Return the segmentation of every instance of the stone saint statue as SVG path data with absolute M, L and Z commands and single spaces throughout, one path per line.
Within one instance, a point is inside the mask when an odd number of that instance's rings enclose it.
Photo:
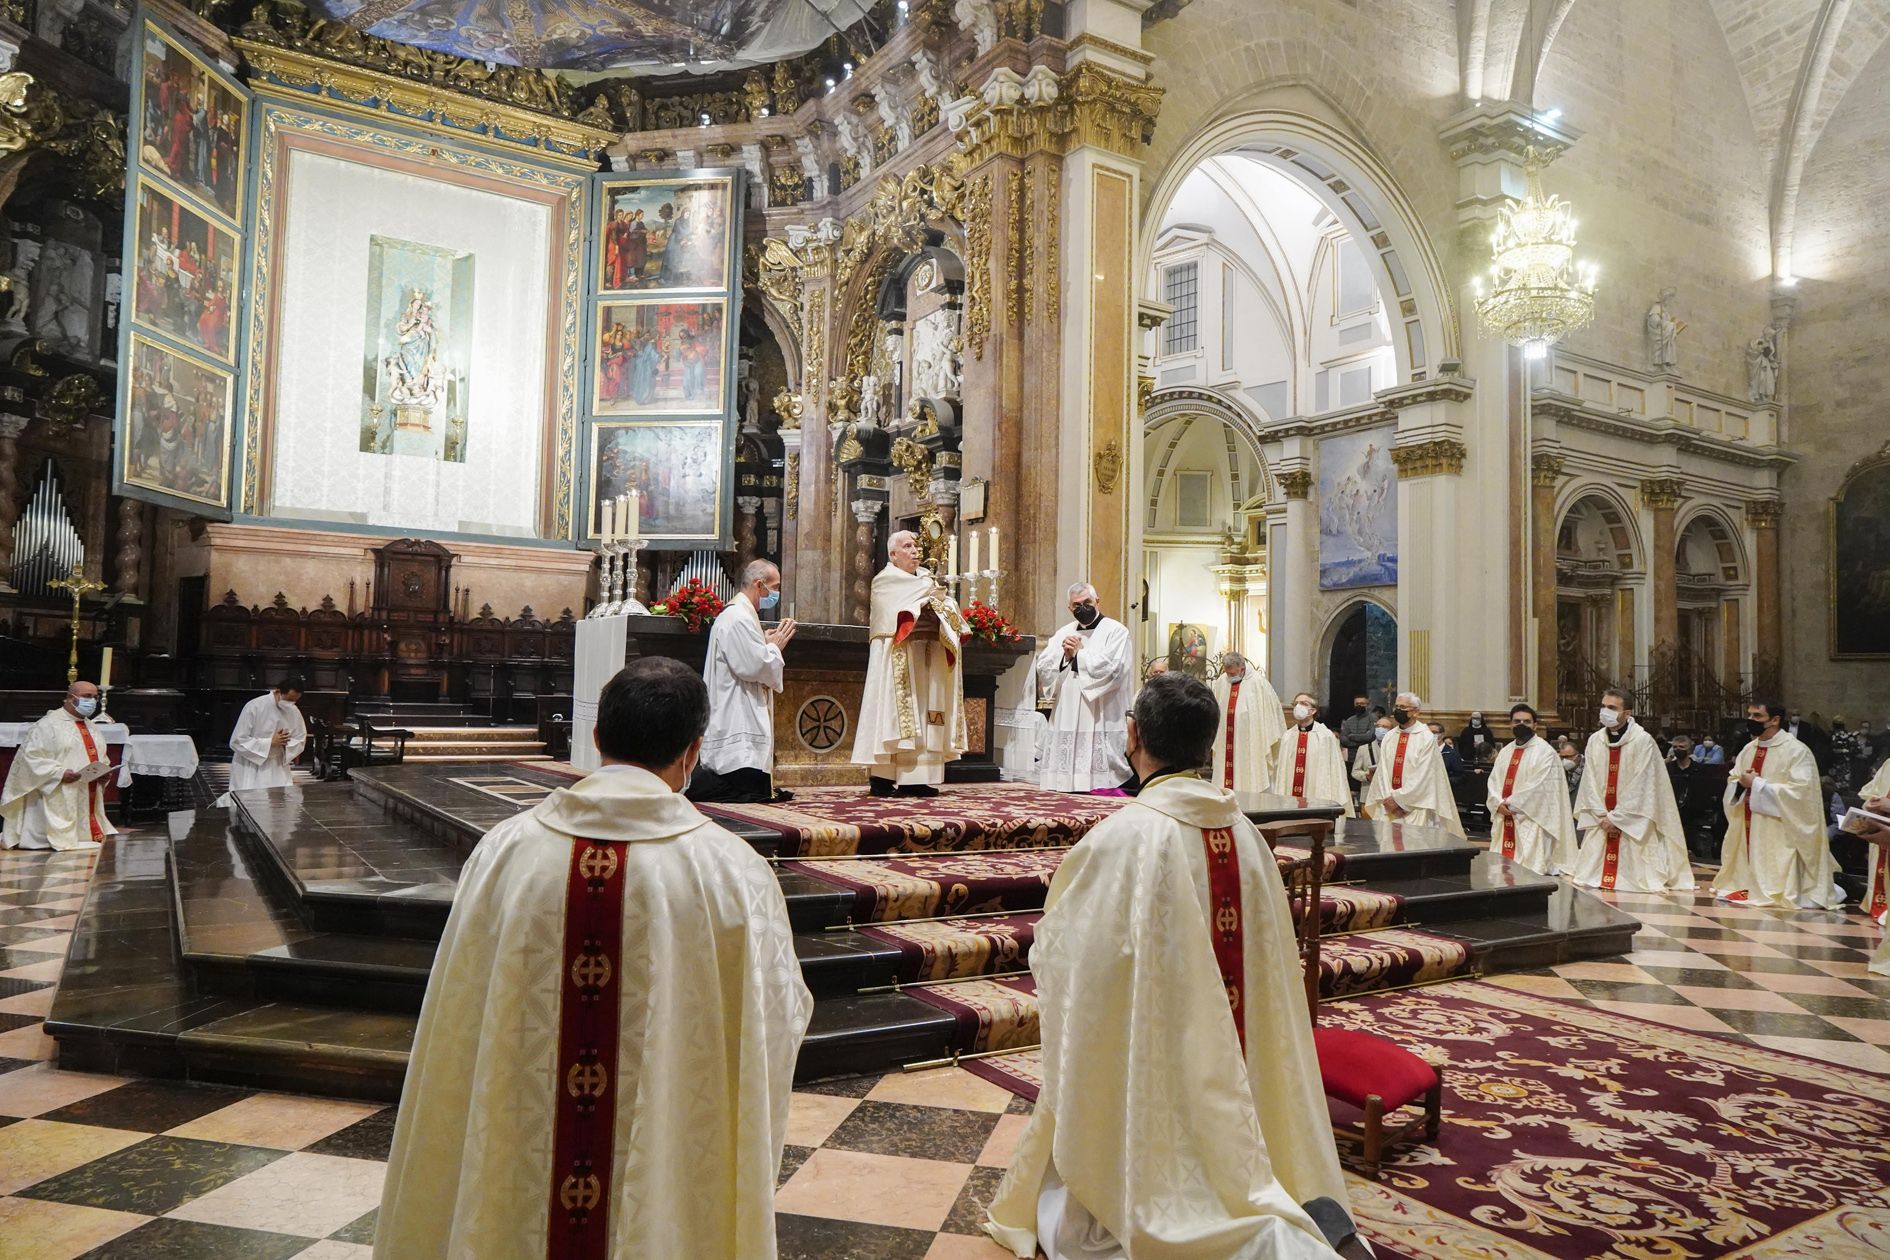
M 1749 396 L 1754 403 L 1768 403 L 1776 400 L 1780 365 L 1779 350 L 1779 326 L 1772 322 L 1747 348 Z
M 1673 317 L 1670 309 L 1676 292 L 1671 286 L 1661 290 L 1655 302 L 1649 309 L 1645 319 L 1650 361 L 1654 371 L 1660 373 L 1672 372 L 1677 364 L 1677 338 L 1687 325 Z
M 858 421 L 862 424 L 876 427 L 880 426 L 881 402 L 880 383 L 878 377 L 870 372 L 861 376 Z

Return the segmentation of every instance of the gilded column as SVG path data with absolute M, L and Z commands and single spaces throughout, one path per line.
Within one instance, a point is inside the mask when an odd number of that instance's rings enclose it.
M 1753 531 L 1755 564 L 1754 585 L 1756 623 L 1753 668 L 1753 686 L 1756 691 L 1775 693 L 1781 684 L 1782 648 L 1778 528 L 1783 506 L 1778 498 L 1762 498 L 1748 501 L 1745 506 L 1746 517 Z
M 1653 524 L 1649 569 L 1653 612 L 1653 641 L 1650 647 L 1649 664 L 1654 665 L 1657 656 L 1672 654 L 1679 642 L 1676 567 L 1677 536 L 1675 527 L 1677 506 L 1685 495 L 1685 482 L 1673 476 L 1644 480 L 1640 487 L 1643 504 L 1652 512 Z
M 1540 453 L 1533 456 L 1531 488 L 1531 613 L 1535 626 L 1535 676 L 1533 686 L 1533 703 L 1545 711 L 1554 708 L 1558 686 L 1558 646 L 1555 553 L 1556 524 L 1555 513 L 1557 484 L 1566 461 L 1560 455 Z

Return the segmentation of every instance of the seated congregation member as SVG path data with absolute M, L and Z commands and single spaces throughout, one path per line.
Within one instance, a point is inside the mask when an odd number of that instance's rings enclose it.
M 1217 730 L 1209 764 L 1218 785 L 1237 792 L 1269 792 L 1274 754 L 1284 730 L 1283 707 L 1277 693 L 1263 671 L 1251 665 L 1241 653 L 1229 651 L 1221 656 L 1222 672 L 1212 686 L 1225 718 Z
M 776 1253 L 772 1204 L 796 1058 L 812 1007 L 797 967 L 784 897 L 769 865 L 747 844 L 706 818 L 680 794 L 699 755 L 709 707 L 704 681 L 678 660 L 635 659 L 602 689 L 595 734 L 602 769 L 489 831 L 468 858 L 433 967 L 397 1118 L 374 1254 L 381 1260 L 540 1260 L 548 1256 L 770 1260 Z
M 1722 802 L 1728 824 L 1721 852 L 1721 867 L 1712 889 L 1717 900 L 1788 909 L 1837 909 L 1843 904 L 1843 894 L 1834 881 L 1837 869 L 1824 823 L 1826 797 L 1822 789 L 1817 762 L 1809 747 L 1782 727 L 1785 710 L 1776 702 L 1757 702 L 1747 707 L 1747 723 L 1752 739 L 1739 751 Z
M 1695 887 L 1683 829 L 1665 765 L 1654 737 L 1633 719 L 1631 699 L 1622 691 L 1611 689 L 1603 693 L 1599 729 L 1589 737 L 1575 807 L 1576 823 L 1583 835 L 1572 876 L 1575 883 L 1588 887 L 1635 892 L 1686 891 Z
M 779 605 L 781 578 L 778 567 L 758 558 L 743 568 L 740 589 L 715 619 L 708 638 L 704 674 L 710 699 L 709 725 L 704 735 L 701 762 L 689 784 L 687 797 L 698 802 L 765 802 L 775 798 L 771 774 L 774 754 L 773 697 L 783 689 L 784 649 L 796 631 L 791 619 L 764 630 L 759 614 Z
M 1145 685 L 1126 727 L 1129 755 L 1144 783 L 1139 798 L 1093 828 L 1057 869 L 1031 954 L 1042 1018 L 1042 1094 L 989 1211 L 986 1231 L 1018 1257 L 1035 1257 L 1039 1246 L 1051 1260 L 1137 1260 L 1141 1257 L 1199 1257 L 1203 1260 L 1329 1260 L 1333 1252 L 1302 1202 L 1324 1198 L 1342 1204 L 1345 1192 L 1316 1063 L 1288 901 L 1272 854 L 1231 793 L 1198 777 L 1222 714 L 1208 686 L 1177 671 Z
M 1464 835 L 1447 770 L 1436 738 L 1420 719 L 1423 704 L 1414 693 L 1401 691 L 1395 699 L 1392 717 L 1394 728 L 1376 750 L 1376 767 L 1363 803 L 1363 816 L 1442 828 L 1462 839 Z
M 103 778 L 83 778 L 89 766 L 110 762 L 103 734 L 92 719 L 99 709 L 98 689 L 94 683 L 81 680 L 71 683 L 62 706 L 45 714 L 25 733 L 0 792 L 0 848 L 71 850 L 92 848 L 117 830 L 106 815 Z
M 299 705 L 303 689 L 301 678 L 291 676 L 280 680 L 271 691 L 249 701 L 243 708 L 230 738 L 231 756 L 228 792 L 293 786 L 292 765 L 301 758 L 306 742 L 306 726 Z M 216 803 L 227 806 L 230 802 L 227 794 Z
M 1278 744 L 1272 791 L 1294 798 L 1341 803 L 1346 817 L 1354 817 L 1353 801 L 1340 739 L 1329 727 L 1318 721 L 1318 707 L 1315 698 L 1307 691 L 1294 696 L 1293 724 L 1287 727 Z
M 1538 716 L 1531 706 L 1519 703 L 1509 710 L 1514 740 L 1498 751 L 1487 782 L 1488 804 L 1492 820 L 1492 851 L 1540 874 L 1558 874 L 1573 867 L 1577 852 L 1577 838 L 1562 762 L 1551 745 L 1537 735 Z

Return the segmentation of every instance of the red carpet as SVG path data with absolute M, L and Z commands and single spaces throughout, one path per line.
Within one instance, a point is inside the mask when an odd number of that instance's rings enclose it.
M 957 853 L 874 859 L 791 862 L 783 868 L 855 891 L 853 921 L 857 923 L 1040 908 L 1050 881 L 1067 848 L 1034 851 L 978 850 Z
M 872 798 L 862 788 L 818 787 L 799 790 L 792 801 L 783 804 L 704 805 L 699 808 L 710 815 L 770 828 L 781 834 L 784 857 L 823 857 L 896 851 L 916 853 L 968 850 L 1043 848 L 1073 843 L 1098 822 L 1125 804 L 1127 799 L 1051 792 L 1016 784 L 955 785 L 930 798 Z
M 961 1052 L 972 1053 L 1037 1045 L 1040 1039 L 1035 980 L 1028 975 L 996 980 L 974 980 L 956 984 L 909 988 L 904 992 L 952 1015 L 958 1021 L 958 1034 L 953 1041 Z
M 1404 897 L 1398 895 L 1378 892 L 1359 886 L 1336 885 L 1323 887 L 1321 891 L 1321 934 L 1371 929 L 1388 926 L 1399 921 L 1403 912 Z
M 1320 945 L 1320 992 L 1323 999 L 1433 981 L 1463 974 L 1470 966 L 1469 946 L 1459 940 L 1417 930 L 1392 928 L 1355 935 L 1322 938 Z
M 1040 911 L 982 918 L 957 918 L 862 927 L 859 934 L 900 949 L 903 956 L 900 977 L 905 982 L 946 980 L 1024 970 Z

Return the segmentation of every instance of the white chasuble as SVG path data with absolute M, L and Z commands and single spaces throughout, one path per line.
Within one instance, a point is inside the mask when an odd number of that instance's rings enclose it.
M 1838 866 L 1830 851 L 1819 772 L 1809 747 L 1786 731 L 1767 741 L 1750 741 L 1742 748 L 1730 770 L 1722 804 L 1728 824 L 1722 847 L 1721 869 L 1712 886 L 1716 898 L 1739 903 L 1789 909 L 1837 909 L 1843 905 L 1843 894 L 1834 881 Z M 1740 790 L 1739 776 L 1749 770 L 1756 775 L 1751 791 Z
M 964 719 L 961 638 L 967 629 L 955 601 L 925 568 L 911 574 L 889 564 L 876 575 L 872 583 L 869 659 L 852 762 L 869 767 L 872 776 L 904 784 L 936 784 L 943 781 L 945 764 L 962 756 L 969 744 Z
M 1863 905 L 1866 912 L 1880 924 L 1890 918 L 1890 846 L 1871 846 L 1869 859 L 1871 872 L 1870 883 Z M 1864 802 L 1890 797 L 1890 760 L 1886 762 L 1860 791 L 1860 800 Z
M 1566 778 L 1559 755 L 1547 740 L 1535 737 L 1526 744 L 1510 743 L 1499 750 L 1488 777 L 1487 796 L 1492 822 L 1491 851 L 1544 875 L 1554 875 L 1573 869 L 1579 849 Z M 1507 804 L 1513 812 L 1505 815 L 1499 807 Z
M 1305 727 L 1288 726 L 1278 743 L 1271 790 L 1281 795 L 1306 800 L 1341 803 L 1346 817 L 1353 817 L 1355 813 L 1343 751 L 1339 739 L 1329 727 L 1316 721 Z
M 640 767 L 609 766 L 488 832 L 467 861 L 433 967 L 398 1114 L 375 1243 L 378 1260 L 601 1260 L 605 1257 L 689 1257 L 693 1260 L 771 1260 L 776 1254 L 772 1201 L 788 1116 L 792 1073 L 813 1003 L 799 975 L 783 894 L 767 861 Z
M 1133 640 L 1127 627 L 1110 617 L 1101 617 L 1086 631 L 1071 620 L 1050 636 L 1034 663 L 1040 693 L 1052 701 L 1053 709 L 1039 770 L 1040 786 L 1054 791 L 1081 792 L 1118 787 L 1132 775 L 1126 752 L 1126 719 L 1133 702 L 1135 679 Z M 1074 658 L 1065 659 L 1062 642 L 1072 634 L 1083 641 Z
M 757 610 L 745 592 L 738 593 L 717 616 L 711 628 L 706 651 L 705 678 L 710 700 L 710 718 L 703 740 L 700 764 L 709 771 L 724 774 L 743 769 L 773 770 L 773 696 L 783 688 L 784 658 L 780 648 L 766 641 Z
M 1362 811 L 1366 818 L 1393 818 L 1385 803 L 1395 804 L 1401 812 L 1394 820 L 1413 825 L 1441 828 L 1462 839 L 1465 834 L 1436 739 L 1426 727 L 1414 722 L 1410 729 L 1396 729 L 1377 746 L 1378 762 L 1364 797 Z
M 1606 730 L 1595 731 L 1587 742 L 1583 774 L 1575 803 L 1576 824 L 1583 836 L 1571 876 L 1578 885 L 1639 893 L 1694 889 L 1695 885 L 1683 828 L 1664 761 L 1653 737 L 1630 718 L 1619 741 L 1611 741 Z M 1610 839 L 1603 824 L 1611 822 L 1619 833 Z
M 1210 765 L 1217 783 L 1235 792 L 1265 792 L 1271 790 L 1273 759 L 1285 726 L 1280 698 L 1264 674 L 1251 666 L 1238 682 L 1222 676 L 1212 686 L 1223 716 L 1217 732 Z
M 1097 1238 L 1113 1240 L 1118 1249 L 1100 1254 L 1166 1260 L 1330 1260 L 1333 1253 L 1299 1204 L 1321 1196 L 1347 1202 L 1321 1082 L 1287 897 L 1271 852 L 1230 793 L 1191 776 L 1159 776 L 1072 849 L 1054 876 L 1031 955 L 1041 1015 L 1043 1080 L 1040 1098 L 988 1213 L 987 1232 L 1021 1258 L 1073 1236 L 1094 1255 Z M 1039 1236 L 1040 1209 L 1054 1201 L 1060 1209 L 1055 1237 Z
M 230 739 L 232 754 L 228 791 L 293 786 L 291 767 L 302 754 L 306 743 L 306 726 L 298 706 L 278 701 L 273 691 L 248 701 L 241 712 Z M 287 743 L 280 748 L 273 746 L 273 737 L 279 729 L 287 733 Z M 216 803 L 228 806 L 227 794 Z
M 105 780 L 62 782 L 65 772 L 82 770 L 90 764 L 110 761 L 106 742 L 93 721 L 77 717 L 62 707 L 46 714 L 27 731 L 0 792 L 0 847 L 69 850 L 95 847 L 98 841 L 117 832 L 105 813 Z

